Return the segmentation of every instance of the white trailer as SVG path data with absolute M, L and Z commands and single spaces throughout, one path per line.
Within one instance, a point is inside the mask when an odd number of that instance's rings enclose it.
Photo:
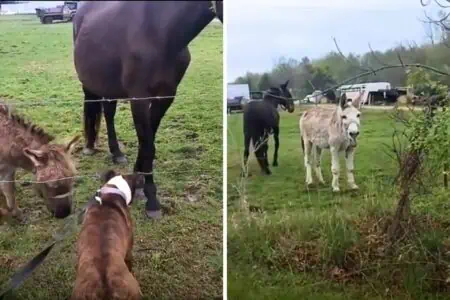
M 346 97 L 350 99 L 354 99 L 358 97 L 362 92 L 361 100 L 361 104 L 370 105 L 372 101 L 372 97 L 371 93 L 379 92 L 380 90 L 384 91 L 385 90 L 391 90 L 391 84 L 388 82 L 367 82 L 369 83 L 364 83 L 347 85 L 343 85 L 336 89 L 339 91 L 346 94 Z

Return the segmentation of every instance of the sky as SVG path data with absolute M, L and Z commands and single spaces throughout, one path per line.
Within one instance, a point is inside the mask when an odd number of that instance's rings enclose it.
M 6 4 L 2 5 L 2 11 L 5 11 L 17 13 L 33 13 L 35 12 L 35 8 L 42 7 L 47 8 L 52 7 L 56 7 L 57 5 L 61 5 L 65 2 L 63 1 L 30 1 L 26 3 L 13 4 L 15 5 L 10 4 Z
M 300 59 L 305 56 L 316 59 L 336 49 L 333 39 L 335 37 L 341 50 L 345 54 L 351 53 L 361 54 L 369 51 L 368 42 L 373 49 L 382 51 L 408 41 L 414 41 L 420 44 L 427 40 L 424 24 L 418 19 L 424 19 L 424 9 L 420 4 L 420 0 L 313 0 L 228 0 L 226 6 L 226 23 L 227 79 L 229 83 L 237 77 L 243 75 L 248 71 L 257 72 L 269 71 L 280 57 Z M 430 4 L 426 9 L 428 13 L 432 14 L 438 12 L 436 6 Z

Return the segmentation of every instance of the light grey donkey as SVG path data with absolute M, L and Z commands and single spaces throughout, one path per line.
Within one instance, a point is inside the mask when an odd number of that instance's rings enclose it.
M 339 192 L 339 175 L 340 171 L 339 158 L 339 153 L 345 152 L 348 185 L 352 189 L 358 189 L 353 175 L 354 167 L 354 155 L 357 144 L 357 138 L 360 132 L 360 114 L 361 93 L 355 100 L 347 99 L 345 93 L 340 97 L 339 104 L 334 108 L 316 107 L 306 111 L 302 115 L 299 122 L 302 146 L 304 154 L 304 162 L 306 170 L 306 182 L 308 186 L 313 183 L 312 172 L 312 166 L 314 166 L 315 172 L 320 183 L 324 184 L 320 163 L 321 157 L 321 153 L 323 149 L 330 149 L 332 161 L 331 169 L 333 178 L 332 181 L 332 188 L 334 192 Z

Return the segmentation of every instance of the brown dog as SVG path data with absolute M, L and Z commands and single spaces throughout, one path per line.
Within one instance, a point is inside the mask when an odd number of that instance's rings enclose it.
M 78 258 L 76 280 L 71 300 L 133 300 L 141 299 L 142 295 L 138 282 L 131 273 L 132 263 L 133 230 L 131 217 L 128 207 L 131 203 L 136 189 L 143 184 L 143 176 L 133 175 L 120 176 L 113 171 L 108 171 L 105 177 L 105 184 L 95 198 L 96 202 L 87 208 L 77 244 L 77 252 Z

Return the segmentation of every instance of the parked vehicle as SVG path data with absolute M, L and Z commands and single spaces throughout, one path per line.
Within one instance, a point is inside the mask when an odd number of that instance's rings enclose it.
M 230 115 L 233 110 L 242 110 L 242 106 L 245 104 L 244 97 L 240 96 L 236 96 L 238 97 L 228 98 L 227 101 L 227 110 Z
M 51 24 L 54 20 L 70 22 L 73 18 L 77 10 L 79 1 L 65 1 L 63 6 L 60 5 L 53 8 L 36 8 L 36 15 L 40 20 L 42 24 Z

